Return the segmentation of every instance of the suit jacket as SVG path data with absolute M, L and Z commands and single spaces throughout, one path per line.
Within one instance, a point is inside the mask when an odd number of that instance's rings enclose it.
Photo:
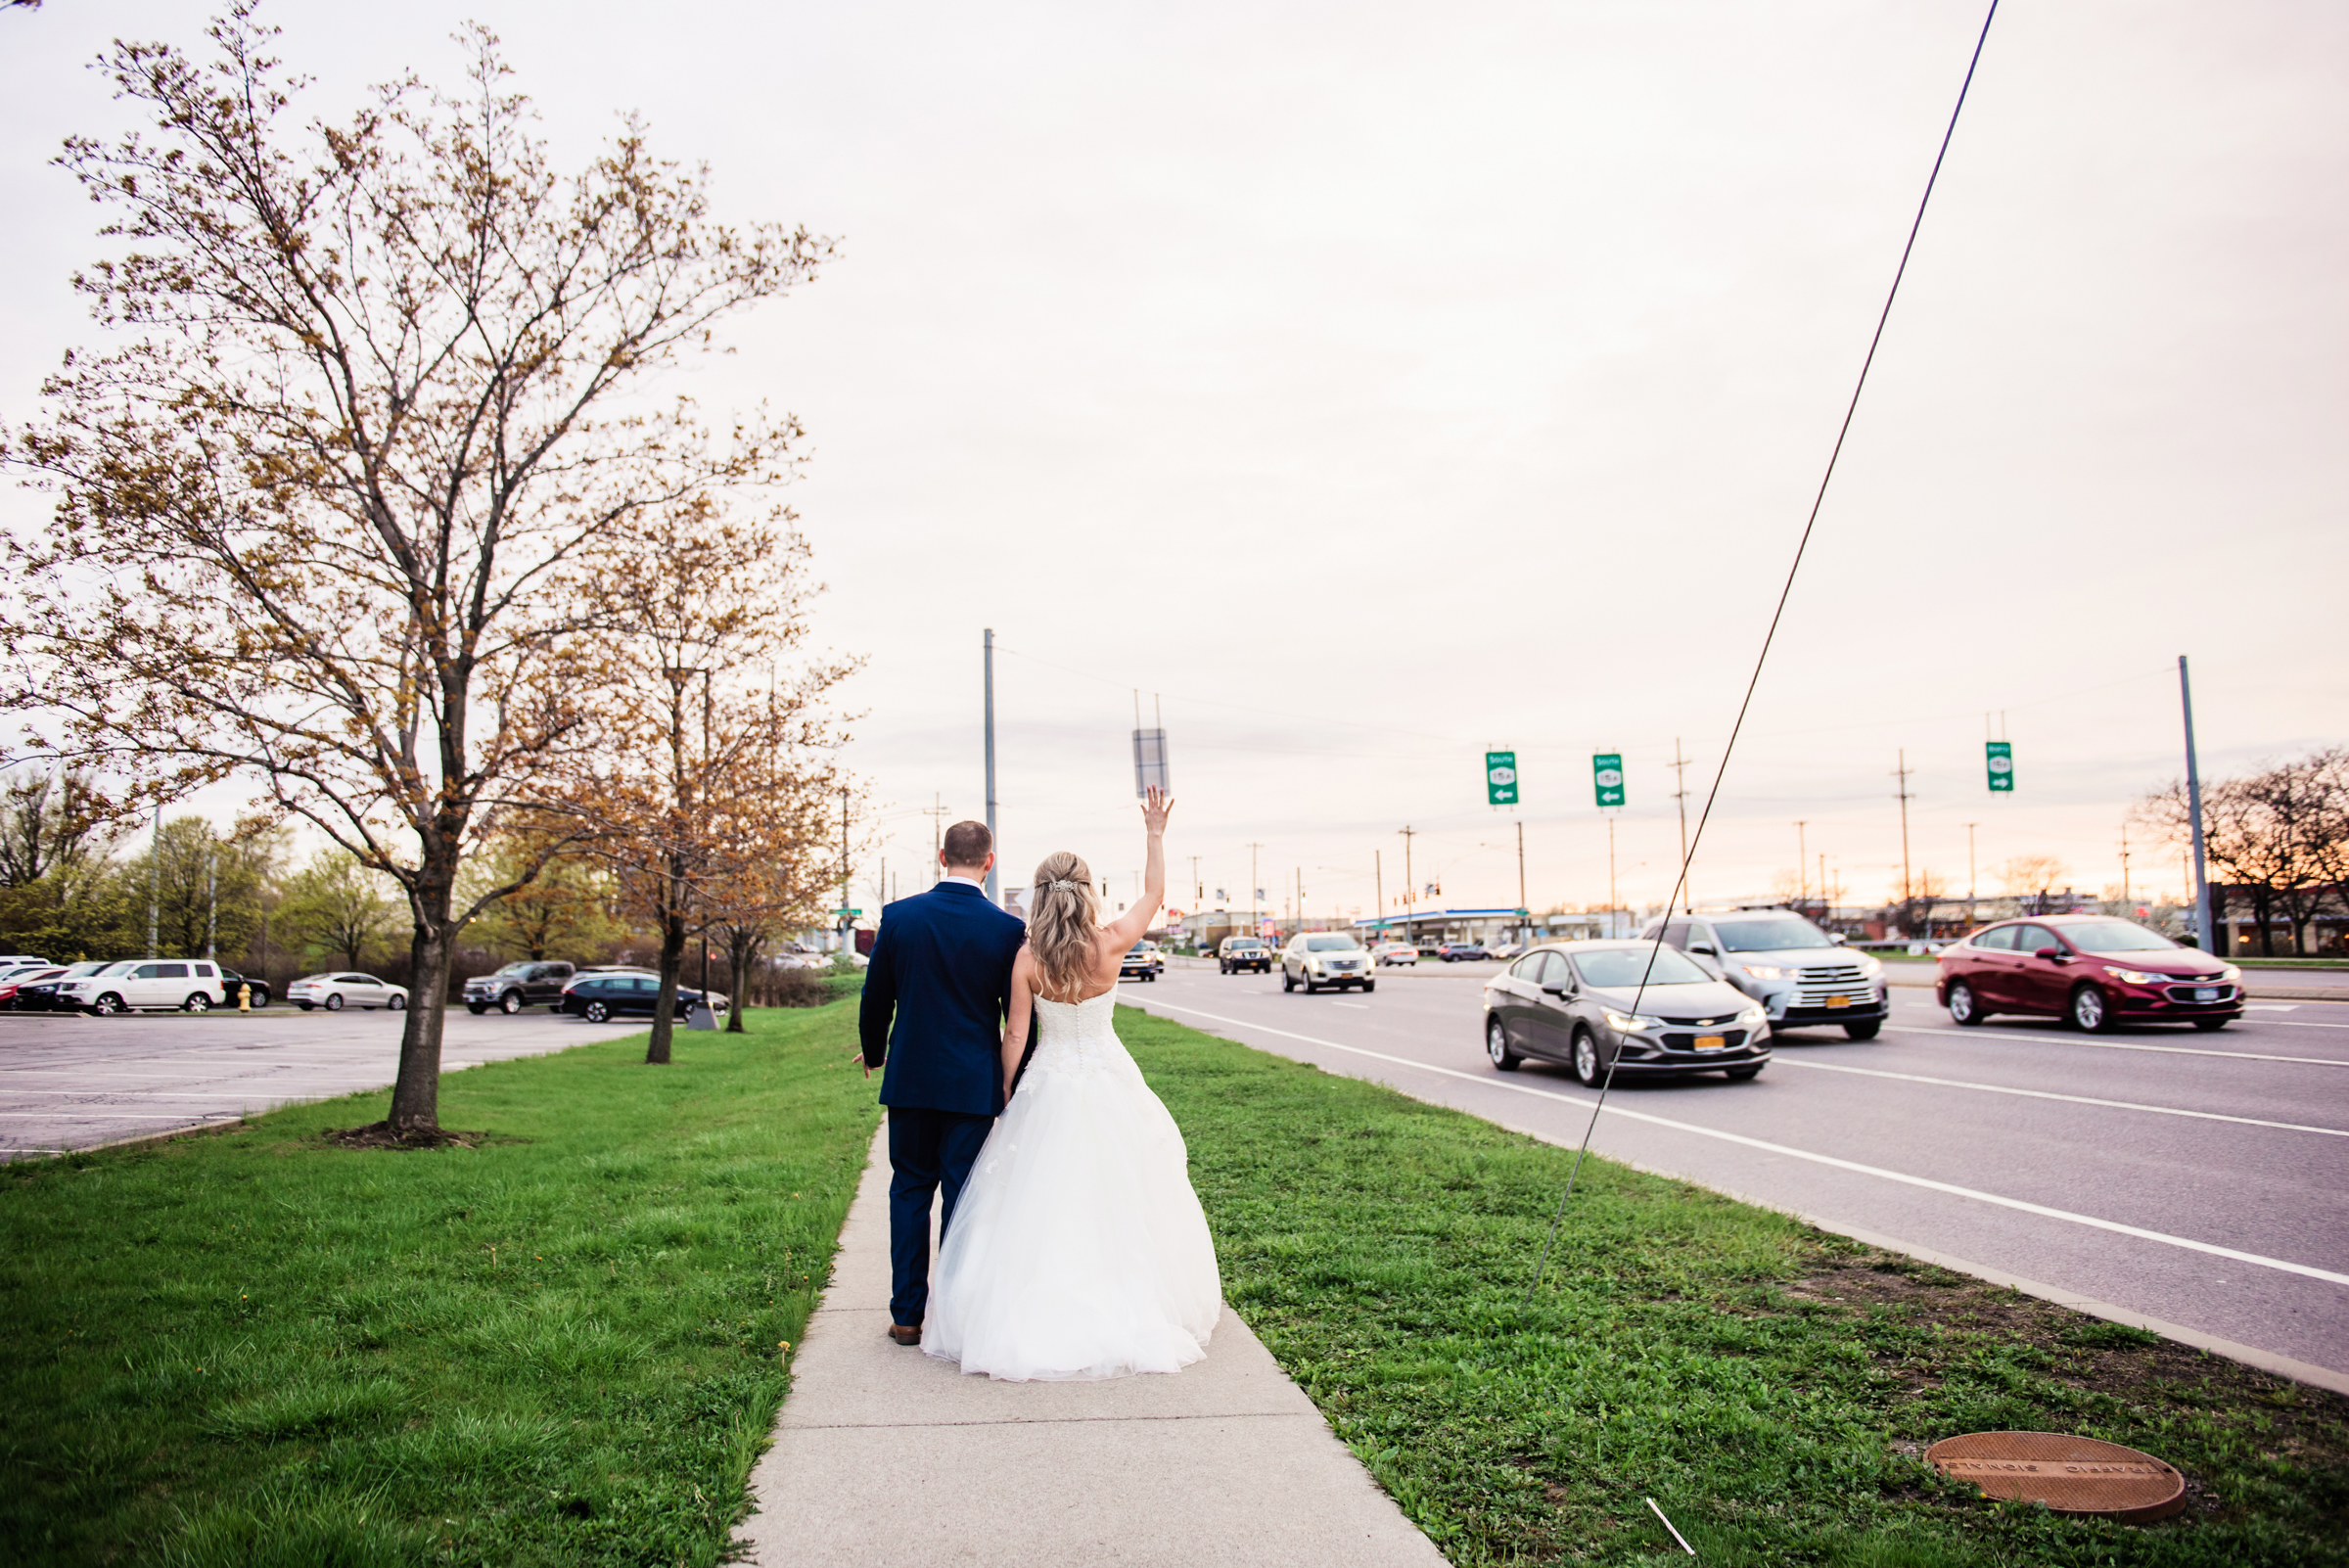
M 942 882 L 929 891 L 886 905 L 870 956 L 860 1008 L 860 1034 L 865 1063 L 884 1068 L 880 1101 L 884 1105 L 993 1116 L 1002 1098 L 1001 1045 L 1012 965 L 1025 937 L 1024 922 L 992 905 L 982 890 L 964 883 Z

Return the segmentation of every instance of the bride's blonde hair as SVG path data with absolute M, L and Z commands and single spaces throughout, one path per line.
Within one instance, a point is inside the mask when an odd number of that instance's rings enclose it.
M 1082 859 L 1071 852 L 1056 852 L 1040 862 L 1035 873 L 1028 928 L 1028 945 L 1045 997 L 1073 1002 L 1081 997 L 1095 960 L 1099 918 L 1089 868 Z

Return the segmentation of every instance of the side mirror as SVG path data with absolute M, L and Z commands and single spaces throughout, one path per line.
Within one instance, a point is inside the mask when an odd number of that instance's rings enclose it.
M 1839 946 L 1846 945 L 1846 936 L 1841 933 L 1831 933 L 1828 939 L 1831 945 Z
M 1715 947 L 1707 944 L 1692 944 L 1687 950 L 1693 954 L 1702 954 L 1712 957 L 1718 957 L 1719 955 Z
M 2063 949 L 2056 946 L 2050 945 L 2040 947 L 2035 950 L 2034 956 L 2041 959 L 2053 960 L 2059 960 L 2063 955 Z
M 1541 989 L 1544 994 L 1555 997 L 1563 997 L 1568 992 L 1569 988 L 1563 984 L 1543 984 Z

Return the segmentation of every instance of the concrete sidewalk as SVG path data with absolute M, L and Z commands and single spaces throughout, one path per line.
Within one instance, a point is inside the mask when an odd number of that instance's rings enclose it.
M 1265 1565 L 1268 1568 L 1440 1568 L 1446 1559 L 1376 1486 L 1242 1321 L 1226 1307 L 1205 1360 L 1181 1372 L 1089 1383 L 1005 1383 L 971 1375 L 887 1339 L 889 1280 L 886 1157 L 880 1137 L 845 1224 L 831 1281 L 795 1360 L 793 1384 L 770 1450 L 751 1477 L 756 1510 L 740 1533 L 751 1562 L 770 1568 L 962 1565 Z

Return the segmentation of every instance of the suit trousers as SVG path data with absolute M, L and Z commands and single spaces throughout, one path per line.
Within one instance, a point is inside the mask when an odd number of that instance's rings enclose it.
M 930 1219 L 934 1197 L 943 1187 L 942 1240 L 970 1173 L 994 1122 L 992 1117 L 923 1108 L 889 1106 L 889 1150 L 893 1173 L 890 1191 L 891 1252 L 893 1270 L 892 1320 L 900 1325 L 918 1325 L 923 1322 L 929 1291 Z

